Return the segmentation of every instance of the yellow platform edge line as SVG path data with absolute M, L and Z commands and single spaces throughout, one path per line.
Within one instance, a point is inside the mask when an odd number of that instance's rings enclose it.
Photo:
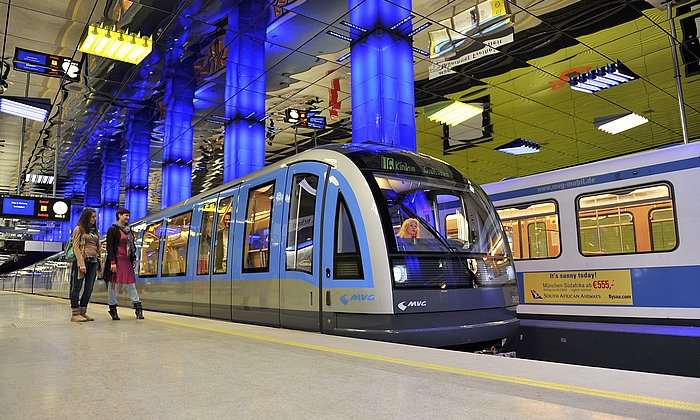
M 314 350 L 353 357 L 438 371 L 473 377 L 547 389 L 611 399 L 695 412 L 700 412 L 700 404 L 676 400 L 621 393 L 558 383 L 541 381 L 518 377 L 471 370 L 421 362 L 328 347 L 245 333 L 169 320 L 150 317 L 147 319 L 169 324 L 225 334 L 252 339 Z

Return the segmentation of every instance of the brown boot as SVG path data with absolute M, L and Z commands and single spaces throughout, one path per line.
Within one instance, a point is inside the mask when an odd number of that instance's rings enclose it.
M 87 307 L 80 307 L 80 314 L 88 321 L 94 321 L 94 318 L 87 315 Z
M 82 316 L 80 312 L 80 308 L 71 308 L 72 311 L 71 322 L 86 322 L 87 320 L 86 318 Z

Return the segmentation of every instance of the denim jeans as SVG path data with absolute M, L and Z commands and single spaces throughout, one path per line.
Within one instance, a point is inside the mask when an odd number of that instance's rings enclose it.
M 92 293 L 96 277 L 98 265 L 96 259 L 86 259 L 85 262 L 86 272 L 82 278 L 78 278 L 79 269 L 77 261 L 72 262 L 72 272 L 70 282 L 70 299 L 72 308 L 87 307 Z M 81 287 L 83 290 L 82 296 L 79 298 Z
M 116 305 L 117 303 L 116 291 L 118 284 L 111 281 L 108 285 L 108 305 Z M 129 294 L 132 303 L 140 302 L 135 283 L 126 284 Z

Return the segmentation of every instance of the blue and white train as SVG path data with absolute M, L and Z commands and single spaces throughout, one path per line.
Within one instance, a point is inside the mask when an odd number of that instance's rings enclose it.
M 496 212 L 485 193 L 448 164 L 430 157 L 380 146 L 347 144 L 327 146 L 307 151 L 215 189 L 203 193 L 131 224 L 138 238 L 137 285 L 145 309 L 435 347 L 468 345 L 475 349 L 511 347 L 520 325 L 515 312 L 519 297 L 512 257 Z M 420 233 L 407 239 L 396 236 L 404 220 L 417 219 Z M 96 286 L 92 300 L 106 302 L 105 287 Z M 35 269 L 35 273 L 57 272 L 55 261 L 49 267 Z M 32 291 L 40 294 L 43 287 L 32 284 Z
M 522 291 L 518 314 L 520 318 L 560 320 L 582 320 L 633 323 L 649 323 L 700 326 L 700 143 L 689 143 L 531 176 L 484 185 L 484 189 L 496 207 L 510 242 Z

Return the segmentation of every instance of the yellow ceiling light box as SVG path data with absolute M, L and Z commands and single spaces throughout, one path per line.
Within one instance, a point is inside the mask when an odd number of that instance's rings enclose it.
M 468 104 L 457 101 L 428 116 L 429 120 L 452 126 L 455 126 L 476 116 L 483 112 L 483 108 L 481 107 Z
M 90 24 L 87 32 L 79 46 L 79 50 L 86 53 L 135 64 L 140 63 L 152 50 L 152 38 L 148 36 L 144 36 L 119 29 L 106 27 L 102 24 Z

